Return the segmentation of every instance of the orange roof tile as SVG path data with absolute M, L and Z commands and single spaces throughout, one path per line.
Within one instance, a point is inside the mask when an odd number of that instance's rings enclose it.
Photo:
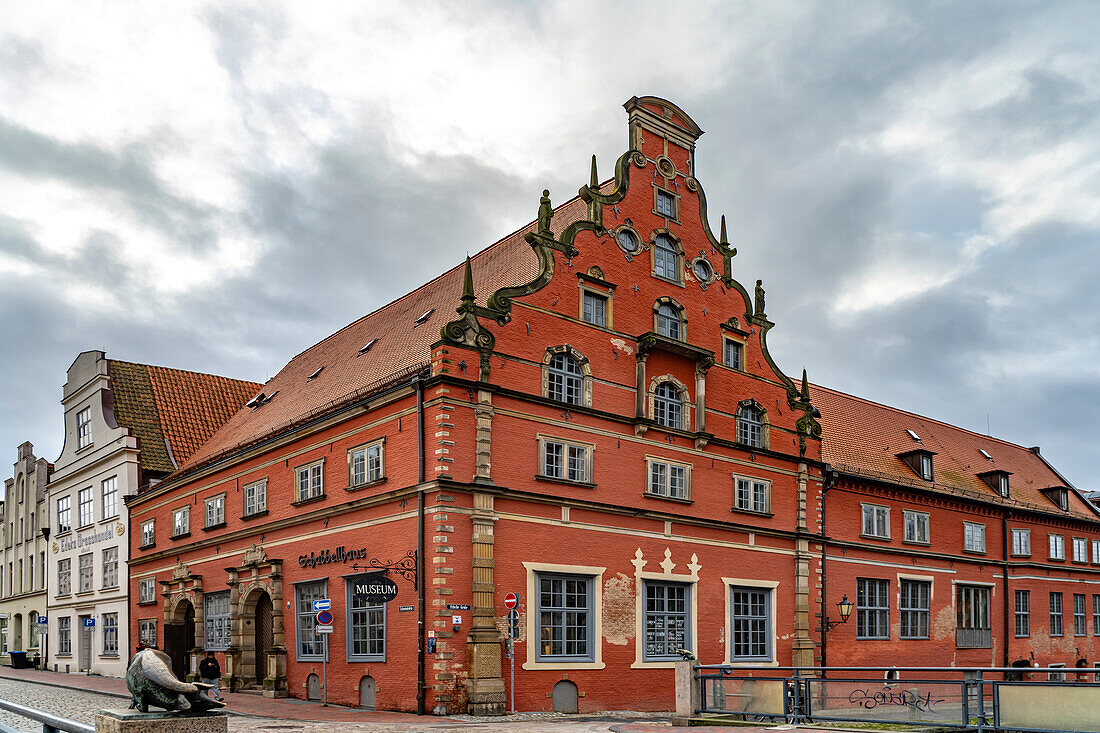
M 145 470 L 169 473 L 189 458 L 200 445 L 206 440 L 262 386 L 256 383 L 207 374 L 110 359 L 108 368 L 114 400 L 115 420 L 121 426 L 128 427 L 141 442 L 140 463 Z
M 440 340 L 441 327 L 455 318 L 463 287 L 463 267 L 461 263 L 423 286 L 359 319 L 294 357 L 285 367 L 262 387 L 264 394 L 275 397 L 258 408 L 242 408 L 183 464 L 181 473 L 278 432 L 418 372 L 429 364 L 430 345 Z M 471 265 L 478 302 L 482 304 L 498 288 L 531 282 L 538 273 L 537 257 L 523 235 L 535 229 L 533 222 L 472 256 Z M 568 225 L 586 216 L 586 205 L 577 197 L 556 208 L 551 229 L 557 237 Z M 359 350 L 374 338 L 378 341 L 360 357 Z M 433 311 L 426 321 L 417 326 L 416 319 L 429 310 Z M 323 370 L 312 381 L 307 379 L 322 366 Z
M 823 459 L 841 472 L 898 484 L 929 489 L 943 493 L 1058 515 L 1066 515 L 1040 490 L 1048 488 L 1067 486 L 1067 482 L 1030 449 L 942 422 L 813 384 L 811 392 L 812 402 L 821 412 Z M 897 454 L 921 449 L 934 453 L 934 483 L 921 480 Z M 1004 499 L 977 475 L 991 471 L 1010 472 L 1010 497 Z M 1096 521 L 1098 512 L 1071 490 L 1069 515 Z M 921 438 L 919 443 L 906 433 L 913 430 Z M 983 449 L 993 458 L 988 460 L 980 453 Z

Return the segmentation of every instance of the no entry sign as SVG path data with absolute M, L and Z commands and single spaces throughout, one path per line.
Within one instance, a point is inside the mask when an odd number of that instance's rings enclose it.
M 504 604 L 508 610 L 514 609 L 517 605 L 518 601 L 517 597 L 515 593 L 507 593 L 504 598 Z
M 331 612 L 332 611 L 324 610 L 317 613 L 317 623 L 321 625 L 328 625 L 332 624 L 333 620 L 333 616 Z

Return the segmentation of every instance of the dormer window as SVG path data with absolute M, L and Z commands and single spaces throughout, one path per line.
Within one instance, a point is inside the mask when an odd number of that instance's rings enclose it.
M 1007 499 L 1010 495 L 1009 473 L 1005 471 L 991 471 L 978 474 L 981 479 L 1002 497 Z
M 1069 511 L 1068 489 L 1064 487 L 1050 487 L 1041 491 L 1063 511 Z
M 930 482 L 934 480 L 933 461 L 933 452 L 925 450 L 917 450 L 904 453 L 898 455 L 922 480 Z

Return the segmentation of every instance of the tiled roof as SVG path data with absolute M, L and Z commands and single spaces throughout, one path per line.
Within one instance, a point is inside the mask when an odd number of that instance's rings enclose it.
M 942 422 L 823 387 L 813 385 L 812 402 L 821 412 L 823 460 L 842 472 L 902 485 L 924 488 L 961 497 L 978 499 L 1056 515 L 1066 515 L 1040 490 L 1066 486 L 1066 481 L 1030 449 Z M 921 449 L 934 453 L 934 483 L 921 480 L 898 454 Z M 1010 497 L 1004 499 L 977 475 L 991 471 L 1010 472 Z M 1070 491 L 1069 515 L 1097 521 L 1097 513 L 1074 492 Z M 919 444 L 907 432 L 911 429 L 920 439 Z M 993 460 L 983 457 L 982 450 L 989 454 Z
M 260 389 L 260 384 L 213 375 L 110 359 L 107 364 L 114 398 L 114 413 L 117 424 L 129 428 L 140 441 L 140 462 L 143 469 L 159 472 L 170 472 L 187 460 L 203 442 L 210 438 L 223 423 Z
M 440 340 L 441 327 L 455 318 L 463 287 L 463 264 L 458 265 L 426 284 L 358 320 L 294 357 L 285 367 L 262 387 L 264 394 L 274 398 L 257 408 L 241 408 L 210 440 L 195 452 L 186 464 L 181 461 L 181 474 L 231 451 L 248 446 L 289 427 L 419 371 L 429 364 L 430 345 Z M 471 265 L 478 302 L 484 304 L 488 296 L 501 287 L 519 285 L 532 281 L 538 272 L 537 258 L 523 235 L 535 229 L 533 222 L 471 257 Z M 577 197 L 556 208 L 551 228 L 557 237 L 566 226 L 586 216 L 586 205 Z M 360 349 L 376 338 L 376 342 L 365 354 L 359 355 Z M 431 315 L 419 326 L 415 320 L 432 309 Z M 313 380 L 308 377 L 324 367 Z

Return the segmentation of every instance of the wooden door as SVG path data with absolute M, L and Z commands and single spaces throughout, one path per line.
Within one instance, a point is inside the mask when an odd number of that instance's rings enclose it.
M 257 683 L 261 684 L 268 675 L 267 662 L 267 652 L 273 645 L 273 612 L 272 603 L 269 596 L 265 593 L 257 600 L 255 615 L 255 635 L 256 671 Z
M 181 680 L 186 680 L 187 659 L 186 626 L 180 622 L 173 624 L 165 624 L 164 631 L 164 650 L 171 660 L 173 673 Z
M 79 671 L 90 670 L 92 657 L 93 633 L 94 627 L 88 625 L 89 616 L 80 616 L 79 619 L 81 626 L 80 630 L 81 634 L 79 656 Z
M 375 679 L 369 675 L 363 677 L 360 681 L 359 687 L 360 701 L 360 709 L 375 710 L 377 706 L 377 688 Z

